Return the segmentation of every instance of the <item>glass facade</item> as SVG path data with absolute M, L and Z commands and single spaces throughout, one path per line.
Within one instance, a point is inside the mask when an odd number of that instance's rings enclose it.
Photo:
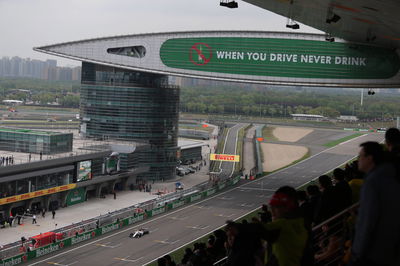
M 11 151 L 33 153 L 54 154 L 59 153 L 68 152 L 72 151 L 73 133 L 61 133 L 42 131 L 38 131 L 23 129 L 0 128 L 0 150 L 4 150 Z
M 0 198 L 8 197 L 36 191 L 50 188 L 70 184 L 73 182 L 73 170 L 69 170 L 71 171 L 67 171 L 44 175 L 22 179 L 19 180 L 0 183 Z
M 157 179 L 168 179 L 175 176 L 175 168 L 177 160 L 177 135 L 179 100 L 179 87 L 168 85 L 168 77 L 163 75 L 139 72 L 83 62 L 82 66 L 81 97 L 81 133 L 86 137 L 122 139 L 146 142 L 151 146 L 149 150 L 140 152 L 140 164 L 150 166 L 150 171 L 142 178 Z

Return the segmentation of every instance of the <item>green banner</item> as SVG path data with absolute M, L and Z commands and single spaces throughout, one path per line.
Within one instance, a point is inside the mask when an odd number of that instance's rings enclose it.
M 158 207 L 160 208 L 153 209 L 151 212 L 151 217 L 165 212 L 166 210 L 166 208 L 164 207 Z
M 100 228 L 101 232 L 101 236 L 102 235 L 112 231 L 119 229 L 123 225 L 121 221 L 121 223 L 117 222 L 114 223 L 106 226 L 104 226 Z
M 60 250 L 65 247 L 65 240 L 52 244 L 42 247 L 38 248 L 31 252 L 28 252 L 29 260 L 43 256 Z
M 145 215 L 143 214 L 145 213 L 141 213 L 136 216 L 129 217 L 123 220 L 124 227 L 125 226 L 130 225 L 138 222 L 144 220 Z
M 72 190 L 68 193 L 66 201 L 67 206 L 70 206 L 79 203 L 84 202 L 86 197 L 86 189 L 84 188 L 78 188 L 73 190 Z
M 91 231 L 82 234 L 78 234 L 78 235 L 71 238 L 69 238 L 72 246 L 79 243 L 93 238 L 96 237 L 96 233 L 95 231 Z
M 226 183 L 223 183 L 218 185 L 218 190 L 221 190 L 225 188 L 226 187 Z
M 217 189 L 213 188 L 206 191 L 206 196 L 209 196 L 215 194 L 216 190 Z
M 273 38 L 207 37 L 199 38 L 180 38 L 165 40 L 160 49 L 160 56 L 163 63 L 168 67 L 182 69 L 231 74 L 239 74 L 257 76 L 300 78 L 351 79 L 386 79 L 394 76 L 400 70 L 400 59 L 394 50 L 367 45 L 333 42 L 292 39 Z
M 179 200 L 174 202 L 173 201 L 171 208 L 173 209 L 183 206 L 185 204 L 185 200 Z
M 191 196 L 190 198 L 190 202 L 193 202 L 201 199 L 202 197 L 200 193 L 198 193 L 196 194 Z
M 22 254 L 13 257 L 1 260 L 0 261 L 0 266 L 9 266 L 21 264 L 27 261 L 28 259 L 27 255 L 26 254 Z

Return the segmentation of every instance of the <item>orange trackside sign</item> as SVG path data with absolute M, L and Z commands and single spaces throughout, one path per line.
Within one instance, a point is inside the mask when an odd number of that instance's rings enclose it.
M 76 184 L 67 184 L 69 185 L 65 185 L 37 191 L 13 196 L 4 198 L 0 198 L 0 205 L 2 205 L 15 202 L 33 198 L 51 194 L 63 191 L 74 189 L 76 186 Z
M 215 161 L 224 161 L 239 162 L 240 158 L 240 156 L 238 155 L 220 154 L 210 154 L 210 160 Z

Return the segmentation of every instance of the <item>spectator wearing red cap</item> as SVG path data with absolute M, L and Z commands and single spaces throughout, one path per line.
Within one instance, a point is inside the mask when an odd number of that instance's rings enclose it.
M 308 233 L 304 224 L 304 219 L 298 206 L 296 194 L 296 191 L 293 187 L 285 186 L 277 190 L 271 199 L 269 203 L 272 215 L 272 222 L 264 224 L 264 230 L 262 236 L 268 243 L 272 245 L 272 254 L 268 254 L 267 265 L 292 266 L 296 266 L 301 265 L 302 260 L 308 237 Z

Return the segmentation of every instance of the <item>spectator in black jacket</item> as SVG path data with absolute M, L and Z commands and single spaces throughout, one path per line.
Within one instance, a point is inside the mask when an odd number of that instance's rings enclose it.
M 321 200 L 319 205 L 317 208 L 316 220 L 315 221 L 317 224 L 322 222 L 333 216 L 337 213 L 338 209 L 336 200 L 336 196 L 333 188 L 332 181 L 330 177 L 326 175 L 323 175 L 318 178 L 321 194 Z
M 345 172 L 344 170 L 340 168 L 336 168 L 333 172 L 334 183 L 335 183 L 334 187 L 334 191 L 336 198 L 336 202 L 338 210 L 339 211 L 341 211 L 349 207 L 352 203 L 352 191 L 349 185 L 345 180 Z

